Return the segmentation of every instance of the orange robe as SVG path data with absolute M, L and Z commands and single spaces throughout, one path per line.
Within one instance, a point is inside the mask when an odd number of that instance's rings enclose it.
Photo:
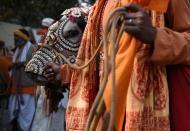
M 90 109 L 94 100 L 95 95 L 97 90 L 96 87 L 96 75 L 97 71 L 96 67 L 96 63 L 94 60 L 88 67 L 82 70 L 73 71 L 72 78 L 71 77 L 70 95 L 66 114 L 67 130 L 84 130 Z M 117 84 L 116 82 L 118 88 L 116 94 L 116 101 L 117 99 L 116 108 L 116 117 L 115 126 L 116 130 L 121 130 L 123 122 L 124 113 L 126 109 L 125 107 L 127 91 L 130 80 L 131 72 L 133 68 L 133 64 L 135 57 L 136 46 L 137 40 L 126 33 L 122 37 L 120 42 L 120 46 L 116 58 L 116 69 L 117 79 L 116 77 Z M 78 54 L 76 63 L 79 65 L 86 63 L 94 53 L 98 45 L 97 40 L 97 34 L 98 28 L 99 19 L 103 17 L 103 30 L 104 28 L 105 22 L 108 15 L 112 10 L 120 5 L 120 6 L 125 4 L 129 1 L 112 0 L 108 0 L 106 7 L 104 4 L 104 0 L 100 0 L 93 6 L 91 11 L 89 15 L 88 22 L 82 39 L 80 48 Z M 149 124 L 143 126 L 145 127 L 150 125 L 150 131 L 151 129 L 152 121 L 156 123 L 155 125 L 159 125 L 161 123 L 164 125 L 164 128 L 169 129 L 168 120 L 168 112 L 165 112 L 163 116 L 164 122 L 158 122 L 162 120 L 162 118 L 158 116 L 158 119 L 153 116 L 146 118 L 151 121 L 145 121 L 144 123 Z M 107 86 L 104 96 L 105 104 L 106 102 L 107 111 L 110 111 L 110 81 L 109 79 Z M 137 124 L 143 125 L 143 122 L 139 123 L 139 121 L 132 120 L 126 123 L 134 122 L 137 129 L 139 129 Z M 163 8 L 159 8 L 160 10 L 165 11 L 167 6 L 167 0 L 163 0 L 164 4 L 165 3 Z M 145 7 L 151 7 L 152 10 L 154 6 L 159 4 L 152 3 L 154 0 Z M 168 109 L 166 103 L 166 107 L 164 104 L 164 111 Z M 102 14 L 100 10 L 105 7 L 105 9 Z M 166 94 L 163 96 L 167 96 L 167 89 L 163 88 L 166 89 Z M 155 0 L 155 2 L 160 2 L 159 0 Z M 160 78 L 162 80 L 166 81 L 164 78 Z M 166 87 L 166 82 L 163 86 Z M 102 72 L 100 69 L 100 76 Z M 127 74 L 123 74 L 124 71 Z M 153 129 L 155 129 L 154 126 L 153 124 Z M 158 129 L 159 127 L 155 127 Z
M 10 80 L 9 75 L 9 67 L 11 64 L 11 57 L 7 56 L 0 56 L 0 72 L 1 72 L 6 83 L 8 84 L 9 80 Z
M 116 57 L 116 70 L 115 68 L 116 76 L 116 97 L 115 99 L 116 103 L 115 108 L 116 106 L 116 111 L 115 127 L 118 131 L 122 130 L 123 123 L 125 111 L 126 109 L 126 99 L 128 91 L 128 87 L 131 80 L 131 77 L 133 69 L 136 52 L 136 46 L 138 42 L 138 40 L 130 35 L 126 33 L 124 33 L 120 41 L 119 48 Z M 158 11 L 165 12 L 167 8 L 168 2 L 168 0 L 142 0 L 138 1 L 134 0 L 121 0 L 120 2 L 121 6 L 126 4 L 130 2 L 133 2 L 141 5 L 149 9 L 153 9 Z M 106 89 L 104 95 L 104 99 L 107 109 L 109 113 L 111 109 L 111 94 L 112 80 L 111 75 L 110 75 L 107 82 Z M 108 1 L 108 2 L 103 15 L 103 27 L 105 27 L 106 22 L 110 12 L 115 8 L 117 7 L 119 2 L 112 1 Z

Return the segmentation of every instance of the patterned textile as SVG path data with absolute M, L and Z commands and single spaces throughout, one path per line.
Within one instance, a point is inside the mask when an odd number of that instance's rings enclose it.
M 64 11 L 61 15 L 61 19 L 49 27 L 49 28 L 45 42 L 39 50 L 35 53 L 33 57 L 28 63 L 26 66 L 25 71 L 31 74 L 30 76 L 38 83 L 43 85 L 46 81 L 45 77 L 43 75 L 44 68 L 47 63 L 49 63 L 64 64 L 64 60 L 60 54 L 64 55 L 71 63 L 75 63 L 75 58 L 77 54 L 78 49 L 80 45 L 80 42 L 73 43 L 64 37 L 64 28 L 66 24 L 68 21 L 77 22 L 78 19 L 82 19 L 84 21 L 88 19 L 86 18 L 89 10 L 82 8 L 76 7 L 74 8 L 68 9 Z
M 164 67 L 159 66 L 151 64 L 149 60 L 148 61 L 149 56 L 148 55 L 150 51 L 149 52 L 149 47 L 148 47 L 144 45 L 139 47 L 138 47 L 135 58 L 131 77 L 128 89 L 126 100 L 126 119 L 125 130 L 130 131 L 146 130 L 147 131 L 168 131 L 170 130 L 169 119 L 169 95 L 166 77 L 166 72 Z
M 148 45 L 144 45 L 133 37 L 126 33 L 124 33 L 121 39 L 116 57 L 116 70 L 115 68 L 116 74 L 116 98 L 115 96 L 116 101 L 116 105 L 115 109 L 116 111 L 115 126 L 116 130 L 121 130 L 123 125 L 124 116 L 125 112 L 128 113 L 128 110 L 124 109 L 126 108 L 130 108 L 130 112 L 131 110 L 135 110 L 144 111 L 143 110 L 141 106 L 143 105 L 137 105 L 141 107 L 140 110 L 136 107 L 132 108 L 135 104 L 133 103 L 138 103 L 138 101 L 134 101 L 133 99 L 134 95 L 131 95 L 130 88 L 141 88 L 137 91 L 142 90 L 146 93 L 148 93 L 147 88 L 147 87 L 152 88 L 154 89 L 151 83 L 155 83 L 159 84 L 157 88 L 163 88 L 161 91 L 165 93 L 166 97 L 168 92 L 167 90 L 166 73 L 163 71 L 165 70 L 160 67 L 155 67 L 150 63 L 149 58 L 149 47 L 142 47 Z M 109 112 L 111 111 L 111 90 L 112 84 L 111 73 L 108 78 L 108 83 L 107 81 L 106 89 L 104 95 L 104 99 L 108 113 Z M 152 14 L 153 24 L 158 27 L 159 26 L 164 26 L 163 15 L 160 14 L 154 11 Z M 110 2 L 108 1 L 109 6 L 108 6 L 106 7 L 109 11 L 109 7 L 111 5 L 110 9 L 114 8 L 115 3 Z M 162 113 L 164 112 L 163 116 L 168 116 L 167 111 L 167 106 L 165 106 Z M 145 101 L 147 99 L 150 101 L 156 98 L 153 98 L 158 96 L 152 96 L 154 97 L 146 98 L 146 96 L 143 100 Z M 126 0 L 121 0 L 121 5 L 125 5 L 129 2 Z M 167 1 L 159 1 L 157 5 L 162 4 L 164 5 L 167 4 Z M 149 105 L 150 103 L 147 106 L 144 102 L 144 108 L 149 107 L 154 107 L 154 105 Z M 130 85 L 131 81 L 133 81 L 133 83 L 139 83 L 134 85 Z M 152 66 L 147 67 L 142 65 L 147 64 Z M 131 118 L 132 117 L 127 117 L 126 121 L 130 120 Z M 105 11 L 104 17 L 108 16 Z M 150 87 L 146 84 L 150 82 Z M 167 100 L 165 96 L 164 101 L 166 101 Z M 155 76 L 155 71 L 158 72 Z M 136 3 L 143 5 L 143 3 Z M 147 76 L 149 79 L 145 79 Z M 139 82 L 136 80 L 140 79 Z M 133 124 L 136 125 L 135 121 Z M 130 128 L 126 130 L 133 129 L 131 128 Z M 138 50 L 142 52 L 139 53 Z M 136 60 L 138 57 L 138 61 Z M 151 79 L 153 76 L 153 80 Z M 161 92 L 157 92 L 158 94 Z M 160 98 L 161 96 L 157 97 Z M 157 117 L 157 115 L 154 116 Z
M 126 101 L 126 117 L 128 117 L 125 127 L 126 130 L 136 130 L 159 131 L 169 131 L 170 129 L 169 116 L 169 95 L 167 82 L 166 73 L 165 67 L 159 66 L 152 64 L 149 60 L 149 55 L 148 55 L 150 51 L 151 50 L 149 46 L 142 45 L 137 48 L 137 50 L 134 62 L 133 71 L 130 82 L 127 96 Z M 164 17 L 162 13 L 154 11 L 152 11 L 151 14 L 152 22 L 154 26 L 159 27 L 164 27 Z M 138 104 L 133 104 L 133 103 L 137 103 Z
M 132 47 L 132 49 L 135 49 L 131 67 L 128 76 L 130 76 L 128 82 L 130 83 L 122 83 L 127 86 L 121 88 L 126 88 L 128 89 L 122 100 L 121 98 L 116 101 L 123 101 L 119 107 L 121 106 L 123 111 L 118 115 L 116 114 L 117 117 L 115 122 L 115 126 L 116 130 L 120 131 L 122 127 L 124 114 L 126 111 L 126 125 L 125 129 L 133 131 L 144 130 L 148 131 L 169 130 L 169 122 L 168 115 L 169 117 L 168 104 L 168 94 L 166 76 L 165 69 L 161 67 L 157 66 L 151 64 L 148 60 L 149 47 L 142 44 L 137 45 L 136 39 L 134 41 L 137 46 Z M 96 95 L 96 81 L 95 75 L 97 71 L 96 68 L 96 61 L 93 61 L 88 67 L 82 70 L 78 71 L 74 71 L 71 82 L 70 91 L 70 96 L 66 115 L 67 129 L 68 131 L 77 130 L 84 130 L 90 109 Z M 105 6 L 106 0 L 98 0 L 92 8 L 89 16 L 88 21 L 79 50 L 77 58 L 77 64 L 81 65 L 87 62 L 94 53 L 98 44 L 97 39 L 98 26 L 99 20 L 103 17 L 101 32 L 104 30 L 105 21 L 108 20 L 103 16 L 108 16 L 108 13 L 115 8 L 122 5 L 128 3 L 128 0 L 108 0 L 109 5 Z M 125 36 L 123 41 L 121 40 L 120 45 L 130 44 L 130 42 L 125 40 L 126 38 Z M 164 22 L 159 20 L 160 15 L 153 17 L 153 21 L 160 22 Z M 154 4 L 153 0 L 149 3 L 154 6 L 157 1 L 158 7 L 160 1 L 156 0 Z M 102 74 L 102 65 L 100 65 L 100 69 L 99 73 Z M 103 14 L 99 11 L 105 7 Z M 135 0 L 131 0 L 130 2 L 138 2 Z M 126 69 L 125 68 L 122 73 L 126 73 Z M 105 92 L 105 94 L 110 95 L 109 92 Z M 125 56 L 125 59 L 130 57 L 129 56 Z M 124 76 L 121 73 L 120 78 Z M 146 1 L 141 0 L 140 2 L 145 2 Z M 166 3 L 169 1 L 161 1 Z M 157 8 L 156 11 L 162 8 Z M 127 82 L 122 79 L 122 82 Z M 120 69 L 120 66 L 116 67 Z M 126 32 L 124 35 L 127 36 Z M 116 85 L 116 90 L 118 88 Z
M 75 70 L 71 79 L 70 89 L 70 93 L 68 105 L 66 112 L 66 129 L 70 131 L 75 130 L 79 130 L 83 131 L 86 124 L 86 121 L 88 117 L 89 112 L 95 97 L 97 89 L 95 87 L 96 83 L 96 75 L 95 75 L 97 71 L 96 68 L 96 62 L 92 61 L 90 65 L 84 69 L 82 70 Z M 96 37 L 98 26 L 98 20 L 100 19 L 100 15 L 99 11 L 102 7 L 97 5 L 101 5 L 103 4 L 101 3 L 105 1 L 99 1 L 91 8 L 90 14 L 89 12 L 88 20 L 83 36 L 76 61 L 77 65 L 82 65 L 91 58 L 95 51 L 97 46 L 97 41 Z

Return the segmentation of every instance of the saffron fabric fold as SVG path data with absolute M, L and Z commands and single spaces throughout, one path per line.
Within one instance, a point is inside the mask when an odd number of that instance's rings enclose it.
M 116 109 L 116 113 L 115 128 L 120 131 L 122 128 L 124 117 L 125 115 L 126 105 L 128 94 L 129 82 L 133 81 L 131 77 L 134 73 L 135 68 L 134 65 L 137 53 L 137 43 L 141 43 L 140 42 L 129 34 L 125 33 L 124 33 L 120 41 L 119 48 L 116 57 L 116 84 L 116 106 L 115 104 Z M 125 5 L 131 2 L 134 3 L 138 4 L 147 8 L 153 9 L 164 12 L 167 9 L 168 1 L 164 0 L 137 0 L 121 0 L 121 5 L 119 6 Z M 111 94 L 112 78 L 111 80 L 112 75 L 110 74 L 109 76 L 104 95 L 104 99 L 107 109 L 109 113 L 111 109 Z M 105 12 L 103 19 L 105 21 L 104 24 L 106 23 L 108 14 Z M 110 1 L 111 2 L 106 5 L 111 5 L 115 4 Z M 117 7 L 112 6 L 112 8 L 116 8 Z M 147 58 L 143 58 L 142 56 L 142 59 L 149 59 Z M 112 9 L 110 7 L 106 7 L 110 9 Z M 155 9 L 155 5 L 157 5 L 156 7 Z
M 128 131 L 133 130 L 131 131 L 145 130 L 150 131 L 160 129 L 161 126 L 165 130 L 169 130 L 169 122 L 168 101 L 167 97 L 168 95 L 165 68 L 152 65 L 148 60 L 149 47 L 140 43 L 137 39 L 126 33 L 124 33 L 120 41 L 118 52 L 116 56 L 116 111 L 115 128 L 117 131 L 121 131 L 124 120 L 124 116 L 126 112 L 126 125 L 125 129 Z M 96 70 L 96 62 L 95 60 L 86 68 L 82 70 L 74 70 L 72 75 L 70 89 L 70 95 L 66 114 L 67 130 L 71 131 L 74 130 L 84 130 L 88 116 L 90 110 L 98 89 L 96 89 L 96 83 L 97 79 L 95 74 L 98 72 L 102 80 L 103 68 L 103 59 L 104 61 L 103 50 L 100 53 L 100 70 Z M 93 55 L 98 45 L 97 38 L 98 31 L 102 35 L 108 15 L 113 9 L 125 5 L 130 2 L 134 2 L 138 4 L 141 4 L 146 8 L 164 12 L 167 8 L 168 0 L 107 0 L 98 0 L 93 7 L 89 15 L 88 22 L 82 38 L 81 45 L 78 54 L 76 63 L 79 65 L 86 63 Z M 110 113 L 111 101 L 111 75 L 110 73 L 104 96 L 104 101 L 106 106 L 106 110 Z M 154 5 L 158 5 L 155 9 Z M 154 15 L 156 17 L 162 15 Z M 156 20 L 157 23 L 161 22 Z M 142 79 L 146 76 L 145 80 Z M 101 26 L 99 27 L 99 21 Z

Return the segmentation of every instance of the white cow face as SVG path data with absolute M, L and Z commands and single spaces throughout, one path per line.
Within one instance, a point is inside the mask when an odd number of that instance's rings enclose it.
M 49 63 L 64 64 L 64 61 L 61 56 L 57 57 L 57 53 L 60 53 L 66 57 L 71 63 L 75 63 L 75 58 L 76 58 L 83 32 L 86 24 L 87 16 L 87 11 L 82 8 L 70 8 L 72 9 L 65 10 L 62 14 L 62 15 L 61 19 L 48 28 L 48 32 L 45 43 L 42 46 L 39 50 L 37 50 L 32 59 L 28 62 L 26 66 L 25 71 L 28 72 L 29 76 L 37 82 L 37 83 L 42 84 L 46 83 L 46 79 L 43 75 L 44 67 Z
M 63 36 L 64 38 L 72 43 L 79 43 L 81 39 L 83 31 L 78 25 L 77 23 L 69 20 L 65 23 L 65 25 L 62 31 L 63 31 Z

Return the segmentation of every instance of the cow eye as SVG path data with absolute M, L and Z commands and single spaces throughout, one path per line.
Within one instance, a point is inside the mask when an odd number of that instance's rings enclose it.
M 79 33 L 79 31 L 77 30 L 70 30 L 66 32 L 64 37 L 74 37 L 78 35 Z

